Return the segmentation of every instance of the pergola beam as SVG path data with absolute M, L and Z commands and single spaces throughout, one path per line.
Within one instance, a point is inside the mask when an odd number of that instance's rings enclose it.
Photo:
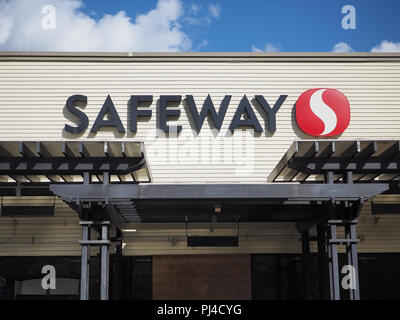
M 349 158 L 333 157 L 313 158 L 299 157 L 291 159 L 288 163 L 288 167 L 308 174 L 322 174 L 325 172 L 330 171 L 334 173 L 343 173 L 351 171 L 355 174 L 374 174 L 378 175 L 383 174 L 396 173 L 400 173 L 400 159 L 388 158 L 357 158 L 351 157 Z
M 114 158 L 106 157 L 90 157 L 86 158 L 80 157 L 51 157 L 47 158 L 39 157 L 16 157 L 12 158 L 0 157 L 0 175 L 81 175 L 85 172 L 89 172 L 94 175 L 108 172 L 111 174 L 128 174 L 138 169 L 144 165 L 144 157 L 139 157 Z

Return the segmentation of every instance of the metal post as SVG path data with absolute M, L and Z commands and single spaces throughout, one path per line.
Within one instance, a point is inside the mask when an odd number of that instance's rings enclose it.
M 114 297 L 117 301 L 122 299 L 122 294 L 123 272 L 123 255 L 122 244 L 123 238 L 122 231 L 118 229 L 117 228 L 116 235 L 117 240 L 116 245 L 116 253 L 115 257 L 114 274 L 114 285 L 115 283 L 114 290 L 115 294 Z
M 328 247 L 329 268 L 330 286 L 330 300 L 340 300 L 339 272 L 337 244 L 335 243 L 337 235 L 336 232 L 336 224 L 329 224 L 329 220 L 328 223 L 329 232 Z
M 343 182 L 350 184 L 354 183 L 353 182 L 353 173 L 351 171 L 347 171 L 345 174 L 344 179 L 345 181 Z
M 302 232 L 302 252 L 304 256 L 306 256 L 310 254 L 310 250 L 309 235 L 309 230 Z
M 309 267 L 310 247 L 309 236 L 309 232 L 308 230 L 304 232 L 303 232 L 301 237 L 302 241 L 302 257 L 301 261 L 302 281 L 301 289 L 302 293 L 302 298 L 306 300 L 307 300 L 311 299 L 310 286 L 310 272 Z
M 325 173 L 325 177 L 324 182 L 328 184 L 333 184 L 334 182 L 334 176 L 332 171 L 329 171 Z
M 354 289 L 350 288 L 350 300 L 360 300 L 359 280 L 358 267 L 358 262 L 356 242 L 346 242 L 346 247 L 347 263 L 353 267 L 354 272 L 355 273 L 351 275 L 354 277 L 353 280 Z M 345 225 L 346 239 L 352 240 L 356 240 L 356 227 L 355 223 L 349 223 Z
M 333 289 L 333 275 L 332 260 L 332 256 L 331 247 L 332 246 L 328 245 L 328 263 L 329 279 L 329 283 L 330 297 L 331 301 L 333 296 L 334 296 Z
M 109 245 L 107 244 L 103 244 L 105 245 L 101 245 L 101 294 L 100 299 L 103 300 L 108 300 L 109 286 Z M 108 240 L 109 230 L 109 226 L 108 222 L 103 222 L 101 229 L 102 231 L 102 238 L 103 242 Z
M 80 296 L 80 300 L 89 300 L 89 264 L 90 254 L 89 245 L 85 244 L 82 244 L 81 252 L 81 277 Z M 90 228 L 89 224 L 82 224 L 82 240 L 87 242 L 90 238 Z
M 319 278 L 320 299 L 326 299 L 328 298 L 327 287 L 327 263 L 326 240 L 325 229 L 322 224 L 319 224 L 318 226 L 317 224 L 318 252 Z

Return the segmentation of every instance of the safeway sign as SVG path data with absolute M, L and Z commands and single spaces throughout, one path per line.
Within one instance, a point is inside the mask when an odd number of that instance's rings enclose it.
M 298 126 L 306 133 L 313 136 L 335 136 L 345 131 L 350 122 L 350 105 L 345 95 L 342 93 L 334 89 L 310 89 L 302 94 L 297 101 L 296 106 L 296 118 Z
M 334 89 L 319 89 L 309 89 L 301 94 L 296 103 L 296 118 L 298 125 L 302 131 L 311 136 L 334 136 L 343 132 L 348 127 L 350 120 L 350 105 L 345 95 Z M 239 128 L 250 128 L 257 132 L 267 131 L 276 132 L 276 118 L 279 110 L 288 96 L 282 94 L 274 103 L 269 103 L 263 95 L 254 95 L 255 100 L 265 113 L 268 119 L 266 128 L 262 127 L 247 96 L 244 95 L 237 106 L 233 117 L 228 128 L 232 132 Z M 207 117 L 217 130 L 221 129 L 227 111 L 231 101 L 231 95 L 225 95 L 217 109 L 209 94 L 204 100 L 200 110 L 196 104 L 192 95 L 186 95 L 185 100 L 189 116 L 193 121 L 192 128 L 199 133 Z M 168 120 L 172 117 L 179 118 L 181 111 L 178 107 L 182 100 L 182 95 L 160 95 L 158 101 L 157 128 L 165 132 L 179 132 L 183 129 L 181 125 L 174 127 L 168 126 Z M 89 128 L 89 119 L 83 110 L 88 103 L 88 98 L 83 95 L 73 95 L 66 100 L 66 109 L 77 118 L 75 126 L 65 125 L 64 130 L 72 134 L 82 134 Z M 154 115 L 149 107 L 155 98 L 151 95 L 132 95 L 128 102 L 129 116 L 127 127 L 130 132 L 138 132 L 138 118 L 148 118 Z M 125 134 L 126 130 L 121 120 L 110 95 L 108 95 L 89 132 L 95 133 L 104 127 L 114 128 Z

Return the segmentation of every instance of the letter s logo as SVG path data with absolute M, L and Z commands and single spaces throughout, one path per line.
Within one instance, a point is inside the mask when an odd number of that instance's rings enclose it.
M 335 136 L 345 131 L 350 122 L 350 105 L 345 95 L 337 90 L 333 89 L 327 89 L 320 88 L 316 89 L 310 89 L 301 94 L 296 103 L 296 120 L 301 130 L 307 134 L 314 136 Z

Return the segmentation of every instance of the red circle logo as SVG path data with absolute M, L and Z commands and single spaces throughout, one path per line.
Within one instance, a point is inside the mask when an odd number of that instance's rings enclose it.
M 337 90 L 333 89 L 320 88 L 316 89 L 310 89 L 301 94 L 296 103 L 296 118 L 298 125 L 302 131 L 309 135 L 316 136 L 335 136 L 345 131 L 350 122 L 350 105 L 345 95 Z

